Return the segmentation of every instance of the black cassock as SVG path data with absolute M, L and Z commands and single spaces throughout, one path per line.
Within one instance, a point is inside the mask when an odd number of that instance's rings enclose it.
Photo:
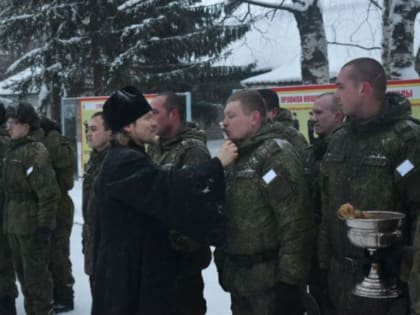
M 101 171 L 96 181 L 97 225 L 95 240 L 95 261 L 92 315 L 168 315 L 173 313 L 175 302 L 175 253 L 170 244 L 168 230 L 174 229 L 198 241 L 211 245 L 220 245 L 225 236 L 223 208 L 225 197 L 224 171 L 219 159 L 213 159 L 198 166 L 175 171 L 160 171 L 147 155 L 142 147 L 136 146 L 123 147 L 113 143 L 103 163 Z

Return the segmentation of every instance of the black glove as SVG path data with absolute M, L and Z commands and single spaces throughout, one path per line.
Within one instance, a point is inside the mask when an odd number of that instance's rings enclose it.
M 303 302 L 301 298 L 301 293 L 300 289 L 298 285 L 294 285 L 288 284 L 281 282 L 277 283 L 278 301 L 279 309 L 282 310 L 282 313 L 290 315 L 302 315 L 304 312 L 303 306 Z
M 35 237 L 36 241 L 41 243 L 44 244 L 48 244 L 51 237 L 51 235 L 52 231 L 47 227 L 38 227 L 35 232 Z

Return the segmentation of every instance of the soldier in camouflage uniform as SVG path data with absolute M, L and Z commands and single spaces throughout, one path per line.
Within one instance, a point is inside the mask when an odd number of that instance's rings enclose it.
M 409 301 L 407 291 L 407 285 L 415 226 L 420 204 L 420 126 L 411 116 L 410 102 L 399 94 L 386 93 L 386 76 L 383 68 L 376 60 L 368 58 L 360 58 L 348 62 L 338 73 L 336 95 L 344 113 L 348 118 L 345 124 L 333 134 L 321 165 L 322 220 L 319 238 L 319 253 L 320 267 L 328 272 L 328 288 L 330 299 L 335 308 L 335 314 L 344 315 L 376 315 L 407 314 L 409 310 Z M 372 299 L 359 297 L 352 294 L 352 290 L 363 278 L 369 270 L 371 259 L 367 251 L 351 244 L 347 236 L 345 222 L 337 219 L 337 209 L 347 201 L 359 210 L 386 210 L 406 213 L 405 223 L 402 228 L 403 238 L 400 243 L 389 249 L 378 250 L 372 259 L 381 263 L 381 274 L 384 279 L 398 278 L 404 294 L 395 299 Z
M 0 260 L 0 314 L 5 315 L 16 315 L 15 300 L 18 294 L 17 288 L 15 282 L 15 273 L 11 254 L 8 242 L 3 230 L 3 215 L 4 193 L 4 188 L 2 184 L 0 186 Z M 2 180 L 3 164 L 2 164 L 5 152 L 9 143 L 10 139 L 5 127 L 6 117 L 5 106 L 0 102 L 0 177 L 0 181 Z
M 100 168 L 108 150 L 111 138 L 111 131 L 105 123 L 103 116 L 103 112 L 96 112 L 91 117 L 88 123 L 86 135 L 88 144 L 92 150 L 90 155 L 90 159 L 85 166 L 85 171 L 83 179 L 83 191 L 82 206 L 84 223 L 82 233 L 82 239 L 84 259 L 84 268 L 85 272 L 89 277 L 91 293 L 93 289 L 94 252 L 94 240 L 96 221 L 96 213 L 97 211 L 94 200 L 94 185 L 96 178 L 99 174 Z
M 341 106 L 333 93 L 326 93 L 317 97 L 313 105 L 313 113 L 312 120 L 314 124 L 314 130 L 317 135 L 312 145 L 305 150 L 305 174 L 309 184 L 314 212 L 315 222 L 318 227 L 321 221 L 321 194 L 319 184 L 320 163 L 326 151 L 331 134 L 341 125 L 344 117 L 341 108 Z
M 222 287 L 231 294 L 233 315 L 286 315 L 303 314 L 303 310 L 299 287 L 306 283 L 313 243 L 313 219 L 309 208 L 306 203 L 308 198 L 301 160 L 296 152 L 288 142 L 278 138 L 277 124 L 265 123 L 266 114 L 263 101 L 258 92 L 250 90 L 242 90 L 228 98 L 223 125 L 228 137 L 238 145 L 239 156 L 236 162 L 227 169 L 227 232 L 225 245 L 216 249 L 215 258 Z
M 70 237 L 73 224 L 74 210 L 74 204 L 68 193 L 73 187 L 74 183 L 74 161 L 75 155 L 74 148 L 70 140 L 62 135 L 59 125 L 46 117 L 42 117 L 40 122 L 42 128 L 32 133 L 33 137 L 39 136 L 39 140 L 44 144 L 48 151 L 51 163 L 56 175 L 56 179 L 61 191 L 61 198 L 58 206 L 56 220 L 56 227 L 52 234 L 50 251 L 51 255 L 50 264 L 50 270 L 52 274 L 54 288 L 53 292 L 55 308 L 57 313 L 73 310 L 74 306 L 73 297 L 73 289 L 74 279 L 72 273 L 72 264 L 70 260 Z
M 8 109 L 7 129 L 11 138 L 9 147 L 5 154 L 3 180 L 5 190 L 4 225 L 9 242 L 16 271 L 21 285 L 25 300 L 25 310 L 28 315 L 45 315 L 54 313 L 52 304 L 53 296 L 53 287 L 51 274 L 48 268 L 49 262 L 49 245 L 52 232 L 55 227 L 56 210 L 60 196 L 60 192 L 52 166 L 49 160 L 48 152 L 44 145 L 32 137 L 32 133 L 40 128 L 39 118 L 31 104 L 21 103 L 15 108 Z
M 417 224 L 416 234 L 415 236 L 413 248 L 414 252 L 413 257 L 413 263 L 412 268 L 409 279 L 409 290 L 411 302 L 411 315 L 420 315 L 420 256 L 420 231 L 419 224 Z
M 292 115 L 289 110 L 285 109 L 279 107 L 279 99 L 277 93 L 270 89 L 259 89 L 258 92 L 263 97 L 265 106 L 267 112 L 267 116 L 273 124 L 278 125 L 274 128 L 278 131 L 277 137 L 285 140 L 292 144 L 299 154 L 303 155 L 304 151 L 308 145 L 307 141 L 303 135 L 298 130 L 293 127 Z
M 321 211 L 322 207 L 321 203 L 320 180 L 320 163 L 326 151 L 330 137 L 334 130 L 338 128 L 342 123 L 343 117 L 341 106 L 333 93 L 324 93 L 317 97 L 313 105 L 313 113 L 310 117 L 318 138 L 314 138 L 313 143 L 305 151 L 304 159 L 305 165 L 305 175 L 307 179 L 312 200 L 312 205 L 316 227 L 318 228 L 321 222 Z M 310 276 L 311 293 L 315 296 L 322 310 L 328 307 L 328 303 L 325 292 L 326 290 L 325 284 L 320 283 L 320 271 L 318 266 L 317 253 L 315 249 L 313 259 L 312 268 Z
M 185 103 L 184 99 L 171 92 L 167 92 L 159 95 L 153 99 L 151 104 L 158 127 L 159 142 L 149 147 L 148 153 L 156 164 L 164 169 L 180 169 L 187 166 L 197 165 L 202 162 L 210 160 L 210 155 L 206 145 L 206 134 L 195 125 L 186 126 Z M 204 284 L 201 271 L 207 267 L 211 260 L 211 252 L 209 246 L 201 244 L 172 229 L 169 236 L 173 247 L 176 251 L 177 275 L 177 307 L 174 315 L 201 315 L 206 313 L 206 302 L 203 295 Z

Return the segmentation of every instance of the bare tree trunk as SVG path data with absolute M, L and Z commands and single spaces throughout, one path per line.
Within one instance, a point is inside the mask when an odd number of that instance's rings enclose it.
M 413 46 L 414 36 L 414 25 L 416 16 L 420 9 L 420 1 L 416 0 L 402 0 L 396 1 L 392 0 L 388 0 L 385 2 L 392 2 L 390 5 L 389 22 L 391 37 L 389 45 L 390 53 L 390 77 L 393 79 L 401 79 L 416 75 L 414 69 L 414 50 Z
M 318 4 L 318 1 L 314 1 L 312 5 L 310 5 L 306 11 L 294 11 L 293 13 L 297 22 L 301 44 L 301 72 L 303 84 L 312 84 L 329 83 L 329 69 L 327 43 L 324 24 L 321 10 Z
M 382 61 L 387 77 L 390 77 L 392 60 L 391 59 L 391 50 L 392 28 L 390 18 L 392 0 L 384 0 L 383 4 L 382 25 Z
M 231 6 L 236 7 L 241 3 L 246 3 L 262 7 L 288 11 L 294 15 L 300 35 L 301 47 L 301 72 L 303 84 L 312 84 L 329 83 L 328 44 L 326 38 L 322 12 L 320 8 L 318 0 L 308 0 L 294 1 L 290 4 L 285 4 L 284 0 L 276 4 L 258 0 L 230 0 Z

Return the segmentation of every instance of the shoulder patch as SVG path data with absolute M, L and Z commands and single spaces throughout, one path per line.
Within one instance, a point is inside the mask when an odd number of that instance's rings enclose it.
M 274 140 L 280 148 L 282 148 L 291 144 L 286 140 L 278 138 L 274 139 Z
M 418 130 L 420 126 L 413 121 L 409 120 L 405 120 L 399 122 L 395 124 L 394 128 L 396 132 L 404 141 L 408 141 L 415 138 L 419 135 L 419 131 Z
M 47 150 L 44 144 L 40 142 L 36 141 L 35 142 L 31 142 L 24 146 L 22 148 L 25 157 L 24 160 L 28 162 L 27 166 L 39 167 L 43 165 L 49 161 L 49 155 Z

